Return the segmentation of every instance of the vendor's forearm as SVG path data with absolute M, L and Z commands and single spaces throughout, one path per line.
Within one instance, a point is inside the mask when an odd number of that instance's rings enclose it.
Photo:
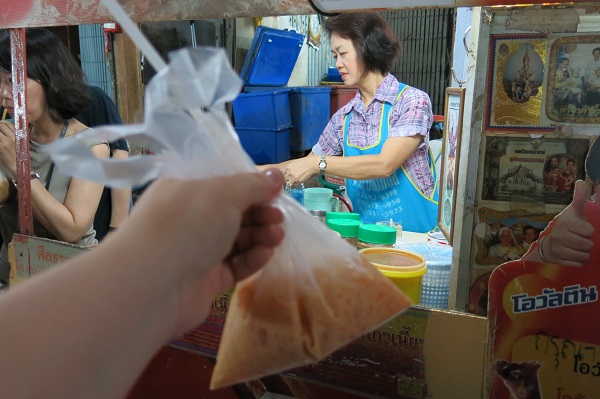
M 258 171 L 263 172 L 269 169 L 276 168 L 280 169 L 280 170 L 284 171 L 287 165 L 293 161 L 293 159 L 290 160 L 284 161 L 280 163 L 274 164 L 257 165 Z
M 360 156 L 348 157 L 326 156 L 327 163 L 326 174 L 333 175 L 356 180 L 364 180 L 384 177 L 388 177 L 398 169 L 392 165 L 379 155 L 362 155 Z

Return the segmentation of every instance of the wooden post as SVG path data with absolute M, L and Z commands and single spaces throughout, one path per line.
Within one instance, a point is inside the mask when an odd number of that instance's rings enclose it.
M 33 222 L 30 177 L 29 143 L 27 130 L 28 124 L 26 110 L 26 78 L 27 74 L 26 67 L 26 35 L 24 27 L 19 29 L 11 29 L 10 33 L 11 41 L 13 113 L 15 128 L 16 162 L 17 172 L 16 181 L 19 188 L 18 194 L 19 233 L 27 235 L 34 235 Z
M 124 33 L 116 33 L 114 36 L 113 49 L 114 49 L 116 89 L 115 94 L 120 113 L 124 124 L 143 123 L 143 93 L 144 89 L 142 81 L 140 51 L 129 37 Z

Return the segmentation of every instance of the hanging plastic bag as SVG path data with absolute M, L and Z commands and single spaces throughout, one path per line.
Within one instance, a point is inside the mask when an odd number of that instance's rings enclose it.
M 211 384 L 212 389 L 258 378 L 317 361 L 395 316 L 410 305 L 410 300 L 352 247 L 315 219 L 285 192 L 274 203 L 283 211 L 285 238 L 267 265 L 258 272 L 237 284 L 227 315 Z M 231 68 L 223 50 L 209 48 L 180 50 L 176 52 L 170 64 L 150 81 L 146 96 L 146 123 L 142 125 L 105 127 L 51 144 L 46 149 L 63 173 L 92 180 L 114 187 L 138 185 L 158 177 L 197 179 L 257 171 L 254 164 L 241 147 L 222 104 L 237 97 L 242 83 Z M 136 156 L 124 161 L 95 158 L 80 139 L 94 137 L 112 141 L 122 137 L 140 142 L 156 155 Z

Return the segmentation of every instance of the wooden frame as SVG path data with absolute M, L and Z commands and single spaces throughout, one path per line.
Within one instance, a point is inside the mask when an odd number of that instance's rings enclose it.
M 460 157 L 460 147 L 463 119 L 463 115 L 465 96 L 465 88 L 447 88 L 446 91 L 444 115 L 444 131 L 442 141 L 442 159 L 441 164 L 438 206 L 438 226 L 448 241 L 451 246 L 454 228 L 455 209 L 456 201 L 456 186 L 458 182 L 458 169 Z

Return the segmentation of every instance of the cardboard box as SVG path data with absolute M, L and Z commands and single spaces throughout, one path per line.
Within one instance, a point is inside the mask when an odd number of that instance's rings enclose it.
M 464 313 L 431 309 L 415 306 L 391 321 L 335 352 L 318 363 L 284 372 L 284 376 L 337 388 L 343 391 L 367 395 L 374 398 L 451 398 L 451 392 L 460 393 L 462 398 L 481 398 L 484 390 L 484 379 L 487 319 Z M 210 316 L 204 323 L 175 341 L 170 345 L 211 357 L 216 356 L 223 324 L 228 307 L 230 294 L 225 293 L 214 300 Z
M 8 245 L 9 262 L 11 266 L 11 286 L 19 284 L 31 277 L 59 264 L 90 248 L 45 238 L 15 234 L 12 241 Z

